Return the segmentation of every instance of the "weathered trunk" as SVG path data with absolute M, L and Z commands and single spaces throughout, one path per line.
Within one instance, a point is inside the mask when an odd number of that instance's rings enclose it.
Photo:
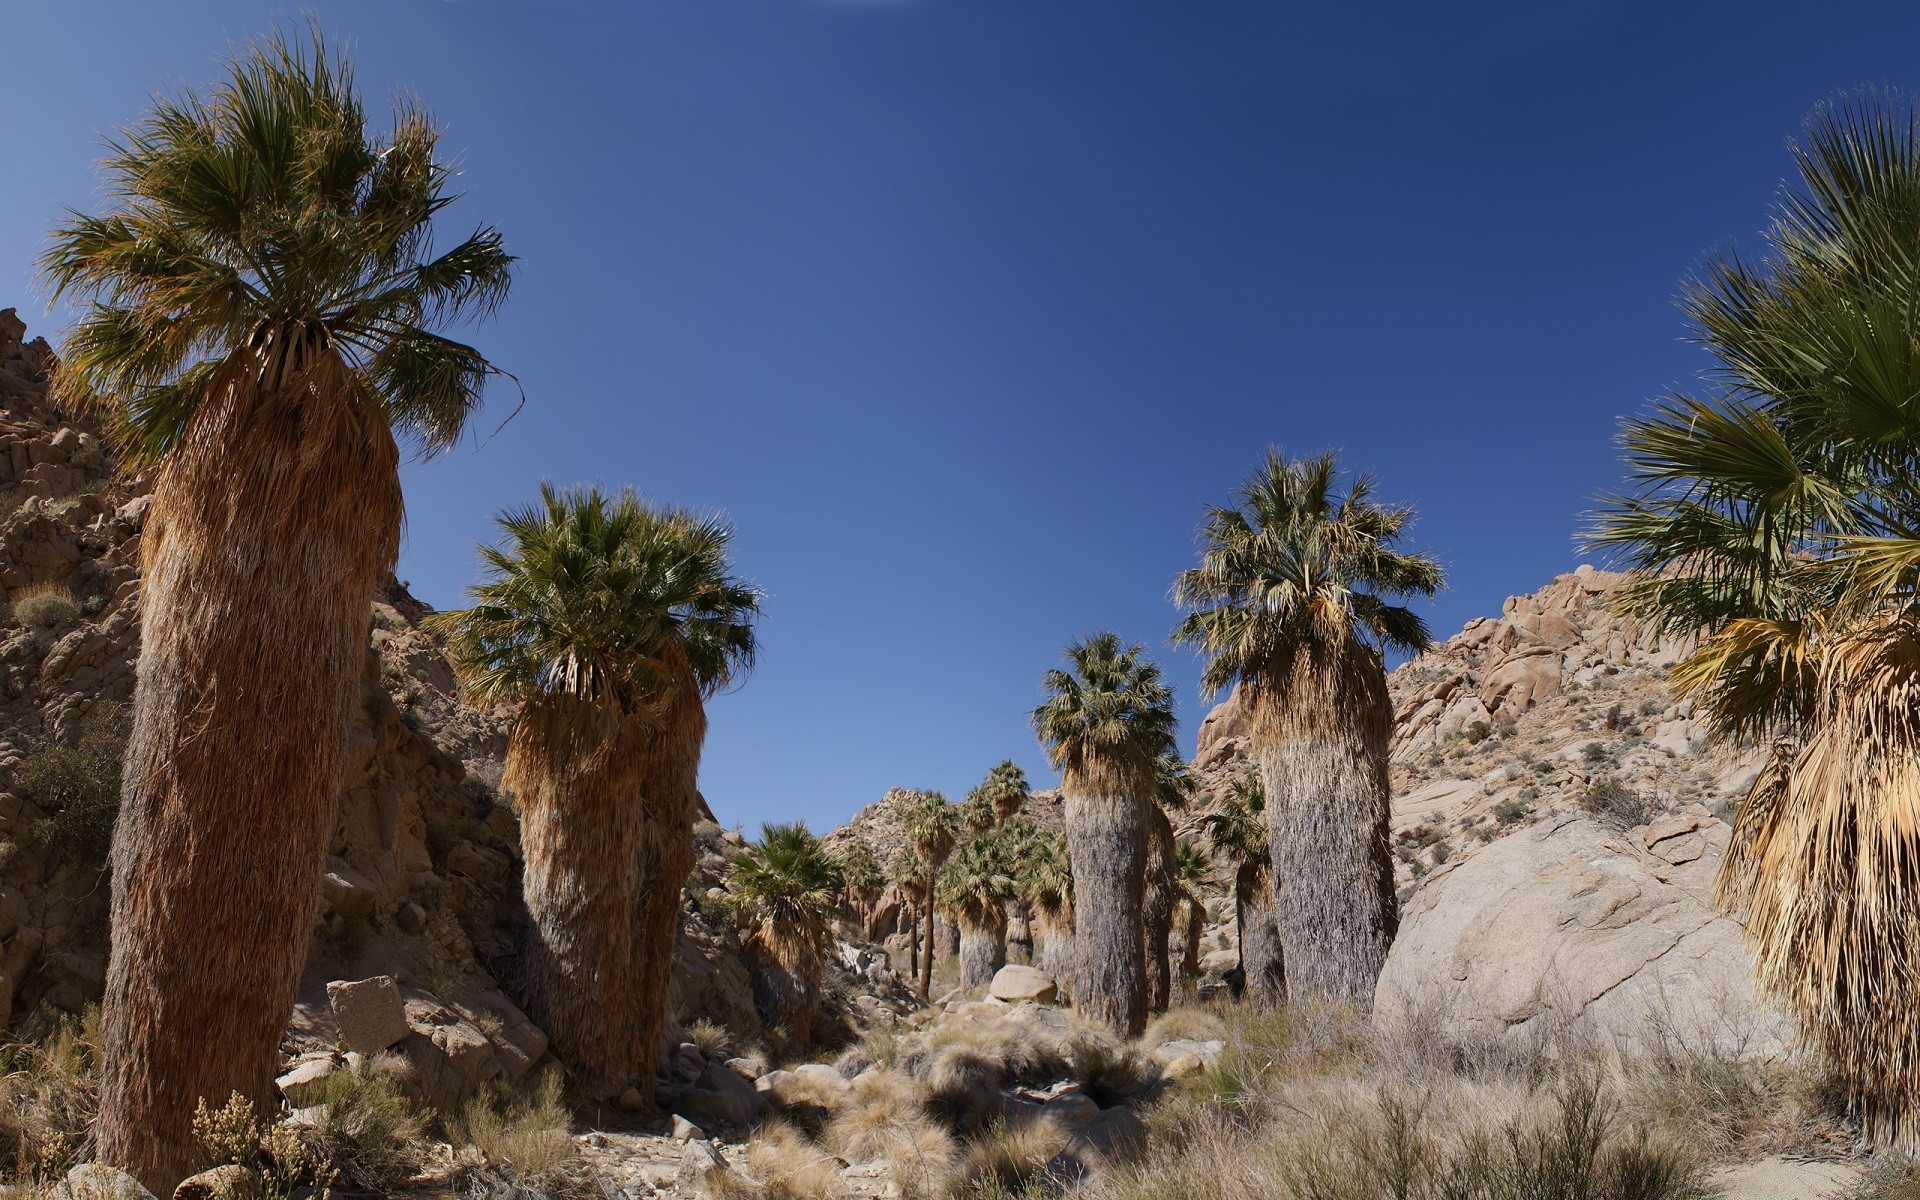
M 1144 1031 L 1146 1016 L 1145 946 L 1141 921 L 1146 869 L 1145 806 L 1152 775 L 1137 782 L 1121 771 L 1090 772 L 1090 779 L 1071 772 L 1065 790 L 1065 828 L 1072 868 L 1075 921 L 1073 1005 L 1090 1019 L 1103 1023 L 1122 1036 L 1137 1037 Z
M 937 922 L 934 907 L 934 896 L 935 876 L 931 867 L 927 874 L 923 895 L 926 920 L 926 936 L 920 969 L 919 991 L 923 1000 L 930 998 L 931 983 Z
M 957 924 L 950 920 L 939 925 L 939 953 L 941 958 L 950 959 L 954 958 L 959 954 L 961 935 Z
M 683 897 L 693 858 L 693 826 L 700 804 L 696 782 L 707 722 L 697 682 L 689 666 L 684 661 L 672 663 L 671 693 L 649 734 L 640 796 L 644 804 L 640 886 L 634 919 L 638 975 L 632 1017 L 640 1049 L 631 1083 L 652 1099 L 666 1021 L 669 985 L 683 909 Z
M 315 917 L 316 885 L 337 809 L 350 710 L 364 668 L 375 584 L 395 560 L 402 509 L 394 441 L 382 415 L 350 403 L 344 371 L 327 350 L 262 337 L 255 364 L 202 405 L 157 477 L 142 546 L 142 649 L 112 854 L 111 949 L 104 1001 L 104 1055 L 95 1158 L 127 1170 L 163 1196 L 199 1164 L 191 1123 L 198 1100 L 217 1108 L 237 1092 L 268 1113 L 277 1103 L 272 1082 Z
M 986 914 L 962 914 L 956 922 L 959 934 L 960 987 L 969 990 L 987 986 L 1001 967 L 1006 966 L 1006 924 L 1003 912 L 997 908 Z
M 632 1085 L 651 1092 L 653 1049 L 645 1035 L 644 1015 L 655 999 L 645 991 L 641 866 L 648 837 L 640 792 L 651 738 L 640 721 L 569 696 L 555 695 L 529 699 L 511 735 L 503 786 L 519 805 L 525 864 L 523 890 L 533 929 L 526 952 L 529 1016 L 549 1034 L 556 1057 L 569 1064 L 582 1090 L 595 1099 L 613 1098 Z
M 1176 922 L 1179 949 L 1177 979 L 1186 982 L 1196 981 L 1199 975 L 1200 945 L 1204 938 L 1206 915 L 1205 907 L 1196 896 L 1188 896 L 1181 902 L 1181 915 L 1184 919 Z
M 1241 866 L 1236 879 L 1236 924 L 1242 983 L 1242 998 L 1251 1005 L 1266 1009 L 1277 1008 L 1285 1002 L 1287 995 L 1285 965 L 1282 946 L 1271 900 L 1270 870 L 1263 861 Z
M 1073 931 L 1070 923 L 1051 919 L 1037 913 L 1036 921 L 1039 926 L 1035 966 L 1055 979 L 1064 997 L 1070 994 L 1076 971 L 1073 947 Z
M 1017 900 L 1011 903 L 1008 910 L 1007 955 L 1010 962 L 1019 965 L 1033 965 L 1034 937 L 1029 907 L 1026 902 Z
M 1388 754 L 1393 712 L 1380 657 L 1367 647 L 1352 643 L 1302 649 L 1285 665 L 1285 699 L 1266 691 L 1257 695 L 1253 736 L 1267 797 L 1276 922 L 1283 951 L 1289 996 L 1293 1001 L 1319 997 L 1368 1005 L 1399 922 L 1389 841 L 1390 795 Z
M 1172 825 L 1158 803 L 1148 803 L 1145 807 L 1147 849 L 1145 893 L 1142 916 L 1148 1010 L 1153 1013 L 1164 1013 L 1170 1004 L 1172 979 L 1170 945 L 1177 886 L 1174 874 L 1174 838 Z
M 810 1052 L 812 1023 L 819 1002 L 821 963 L 799 962 L 761 947 L 750 947 L 751 989 L 757 1013 L 769 1028 L 781 1031 L 786 1037 L 785 1052 L 803 1061 Z

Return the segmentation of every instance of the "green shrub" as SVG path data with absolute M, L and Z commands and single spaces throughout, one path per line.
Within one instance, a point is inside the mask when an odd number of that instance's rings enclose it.
M 1595 775 L 1588 783 L 1581 796 L 1581 807 L 1587 812 L 1606 820 L 1625 827 L 1643 824 L 1654 815 L 1655 807 L 1651 799 L 1616 776 L 1609 773 Z
M 426 1133 L 431 1114 L 419 1112 L 403 1093 L 394 1077 L 405 1061 L 383 1058 L 357 1067 L 338 1070 L 327 1079 L 324 1096 L 325 1110 L 315 1131 L 319 1150 L 346 1181 L 376 1194 L 390 1194 L 395 1186 L 406 1182 L 426 1163 L 427 1149 Z
M 1508 798 L 1497 803 L 1490 812 L 1501 827 L 1511 826 L 1525 819 L 1531 813 L 1531 805 L 1519 798 Z
M 128 716 L 124 705 L 101 701 L 82 721 L 74 744 L 45 746 L 24 758 L 15 771 L 16 787 L 48 815 L 33 825 L 33 833 L 54 852 L 70 854 L 86 862 L 104 862 L 119 807 L 122 763 L 127 742 Z
M 1469 745 L 1483 742 L 1493 734 L 1493 727 L 1487 720 L 1481 719 L 1472 722 L 1463 728 L 1461 736 Z
M 23 626 L 39 628 L 51 627 L 73 619 L 80 615 L 80 608 L 66 588 L 53 584 L 35 584 L 22 589 L 13 599 L 12 610 L 15 620 Z

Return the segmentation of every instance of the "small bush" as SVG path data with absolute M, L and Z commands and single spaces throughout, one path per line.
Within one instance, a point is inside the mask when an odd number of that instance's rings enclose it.
M 577 1155 L 567 1111 L 561 1101 L 561 1079 L 558 1071 L 550 1070 L 543 1075 L 530 1095 L 516 1097 L 496 1086 L 485 1088 L 469 1101 L 459 1116 L 447 1122 L 447 1131 L 455 1146 L 471 1146 L 479 1151 L 491 1173 L 519 1186 L 551 1184 L 564 1180 Z
M 28 1022 L 45 1030 L 38 1041 L 0 1046 L 0 1174 L 22 1182 L 51 1183 L 87 1156 L 95 1114 L 102 1027 L 99 1008 L 90 1006 L 82 1017 L 52 1016 L 46 1010 Z
M 1470 745 L 1477 744 L 1488 739 L 1493 734 L 1493 727 L 1487 720 L 1479 719 L 1468 724 L 1461 730 L 1461 737 Z
M 1496 822 L 1502 827 L 1509 827 L 1525 819 L 1531 813 L 1531 805 L 1519 798 L 1508 798 L 1494 805 L 1491 812 Z
M 1582 751 L 1582 758 L 1585 763 L 1594 764 L 1608 761 L 1612 756 L 1610 751 L 1603 742 L 1596 740 L 1588 743 Z
M 325 1111 L 317 1129 L 318 1148 L 348 1182 L 375 1193 L 387 1192 L 411 1178 L 426 1163 L 427 1147 L 426 1133 L 432 1114 L 419 1112 L 399 1087 L 398 1076 L 409 1067 L 395 1056 L 384 1056 L 362 1066 L 337 1071 L 327 1079 L 324 1097 Z
M 210 1109 L 203 1098 L 197 1102 L 192 1124 L 193 1133 L 209 1168 L 236 1164 L 258 1173 L 261 1182 L 254 1193 L 261 1200 L 290 1200 L 297 1196 L 310 1200 L 328 1200 L 336 1175 L 324 1158 L 307 1146 L 296 1131 L 281 1125 L 262 1126 L 257 1120 L 252 1102 L 236 1091 L 220 1109 Z
M 1601 773 L 1590 779 L 1583 792 L 1580 804 L 1584 810 L 1607 821 L 1626 827 L 1642 825 L 1654 815 L 1655 805 L 1649 797 L 1610 773 Z
M 16 770 L 16 786 L 49 816 L 33 824 L 33 833 L 56 853 L 68 853 L 88 862 L 104 861 L 119 808 L 122 764 L 129 730 L 125 706 L 102 701 L 83 719 L 77 739 L 71 746 L 49 745 L 24 758 Z
M 49 583 L 28 585 L 17 593 L 12 604 L 12 611 L 15 621 L 24 627 L 47 628 L 78 618 L 81 609 L 65 586 Z
M 733 1034 L 725 1026 L 705 1017 L 700 1017 L 685 1029 L 685 1039 L 697 1048 L 705 1059 L 712 1061 L 722 1061 L 734 1055 L 735 1045 Z

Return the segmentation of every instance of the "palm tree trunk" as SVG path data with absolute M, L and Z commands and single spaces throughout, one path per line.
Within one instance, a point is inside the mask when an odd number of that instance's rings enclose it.
M 644 802 L 640 890 L 634 918 L 638 976 L 633 1014 L 640 1053 L 632 1065 L 633 1081 L 645 1096 L 653 1097 L 667 1011 L 668 993 L 683 908 L 683 897 L 693 858 L 692 829 L 700 804 L 696 783 L 707 722 L 697 683 L 689 666 L 683 661 L 671 664 L 673 692 L 650 737 L 640 795 Z
M 1368 1005 L 1399 922 L 1389 839 L 1390 801 L 1388 754 L 1393 712 L 1379 655 L 1351 642 L 1340 647 L 1303 649 L 1293 664 L 1284 706 L 1270 696 L 1257 703 L 1253 734 L 1267 797 L 1275 903 L 1274 916 L 1284 954 L 1287 986 L 1294 1000 L 1316 996 Z
M 529 1016 L 549 1034 L 555 1054 L 573 1069 L 582 1089 L 594 1099 L 610 1099 L 638 1081 L 646 1057 L 638 1015 L 643 1007 L 636 914 L 640 903 L 640 866 L 645 834 L 640 795 L 648 737 L 640 721 L 569 696 L 551 695 L 530 700 L 511 734 L 503 785 L 520 807 L 525 868 L 522 887 L 534 929 L 527 950 Z
M 1073 930 L 1068 920 L 1055 921 L 1042 914 L 1035 914 L 1039 927 L 1036 966 L 1055 979 L 1064 993 L 1069 991 L 1075 974 L 1073 947 Z
M 923 894 L 926 919 L 926 937 L 923 956 L 921 960 L 919 989 L 922 1000 L 929 1000 L 936 936 L 936 915 L 934 909 L 934 890 L 935 882 L 933 872 L 929 869 Z
M 1190 895 L 1185 899 L 1186 918 L 1179 973 L 1181 980 L 1195 981 L 1199 975 L 1200 947 L 1205 935 L 1206 910 L 1199 897 Z
M 1142 917 L 1148 1009 L 1152 1014 L 1166 1012 L 1171 998 L 1171 969 L 1170 946 L 1175 894 L 1172 826 L 1157 802 L 1145 806 L 1147 848 L 1145 893 Z
M 957 922 L 959 933 L 960 987 L 970 990 L 987 986 L 1001 967 L 1006 965 L 1005 919 L 1003 914 L 998 921 L 993 919 L 993 914 L 985 914 L 988 919 L 981 921 L 963 915 Z
M 163 1196 L 197 1164 L 191 1121 L 199 1099 L 216 1108 L 236 1092 L 271 1112 L 278 1051 L 310 940 L 321 864 L 336 817 L 350 708 L 364 672 L 372 597 L 379 578 L 395 562 L 401 513 L 396 447 L 382 416 L 349 404 L 336 359 L 299 360 L 309 349 L 290 343 L 279 357 L 202 406 L 158 477 L 143 542 L 142 647 L 112 860 L 111 951 L 104 1000 L 104 1056 L 95 1158 L 125 1169 Z
M 1282 945 L 1271 902 L 1270 870 L 1262 860 L 1241 866 L 1236 879 L 1236 910 L 1243 997 L 1248 1004 L 1267 1009 L 1278 1008 L 1287 998 L 1285 964 Z
M 1034 960 L 1034 941 L 1033 924 L 1028 904 L 1023 900 L 1017 900 L 1010 903 L 1008 917 L 1008 960 L 1019 965 L 1032 965 Z
M 784 1054 L 802 1060 L 810 1053 L 812 1025 L 819 1001 L 820 985 L 825 963 L 815 943 L 809 943 L 805 932 L 781 929 L 750 941 L 751 987 L 756 1010 L 767 1027 L 785 1032 Z
M 1065 792 L 1065 828 L 1072 868 L 1075 916 L 1073 1004 L 1088 1018 L 1105 1024 L 1121 1036 L 1136 1037 L 1144 1031 L 1146 1016 L 1145 946 L 1141 921 L 1146 865 L 1144 789 L 1129 789 L 1104 779 L 1098 789 L 1075 777 Z

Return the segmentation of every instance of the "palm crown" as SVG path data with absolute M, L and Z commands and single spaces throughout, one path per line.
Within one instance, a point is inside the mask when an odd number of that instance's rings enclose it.
M 1061 833 L 1036 833 L 1024 844 L 1017 863 L 1016 884 L 1020 896 L 1025 899 L 1040 913 L 1056 921 L 1063 920 L 1072 910 L 1072 869 L 1065 838 Z
M 1381 647 L 1420 651 L 1431 642 L 1425 623 L 1410 609 L 1390 602 L 1399 598 L 1433 596 L 1444 583 L 1444 571 L 1435 559 L 1394 549 L 1412 518 L 1411 508 L 1376 503 L 1371 475 L 1354 476 L 1343 497 L 1336 494 L 1340 473 L 1332 453 L 1295 461 L 1272 449 L 1261 464 L 1236 490 L 1236 505 L 1209 508 L 1200 532 L 1201 563 L 1180 574 L 1174 588 L 1174 603 L 1190 611 L 1174 633 L 1174 641 L 1197 648 L 1205 657 L 1201 686 L 1212 695 L 1238 679 L 1261 679 L 1288 650 L 1311 644 L 1336 644 L 1358 637 Z
M 1270 830 L 1265 808 L 1265 791 L 1258 774 L 1251 772 L 1233 781 L 1222 804 L 1203 819 L 1203 827 L 1212 846 L 1237 867 L 1265 860 L 1268 853 Z
M 1068 775 L 1083 775 L 1117 765 L 1151 772 L 1158 757 L 1174 751 L 1175 723 L 1172 694 L 1157 665 L 1146 659 L 1140 644 L 1123 645 L 1116 633 L 1103 630 L 1069 646 L 1065 656 L 1070 669 L 1049 669 L 1042 684 L 1048 698 L 1031 712 L 1031 721 L 1052 765 Z
M 963 842 L 938 876 L 937 893 L 940 902 L 975 924 L 988 923 L 1018 892 L 1014 876 L 1016 871 L 1010 840 L 1000 833 L 986 833 Z
M 871 897 L 884 889 L 887 879 L 875 854 L 865 842 L 852 841 L 835 853 L 835 860 L 845 886 L 851 894 L 861 897 Z
M 1794 153 L 1802 187 L 1785 195 L 1765 236 L 1766 252 L 1757 262 L 1722 253 L 1689 286 L 1681 302 L 1699 340 L 1721 364 L 1706 395 L 1675 394 L 1621 429 L 1633 488 L 1609 501 L 1592 536 L 1597 546 L 1614 550 L 1636 573 L 1627 606 L 1675 636 L 1705 635 L 1696 653 L 1674 669 L 1678 687 L 1701 698 L 1723 732 L 1745 737 L 1802 725 L 1815 715 L 1822 638 L 1893 595 L 1910 598 L 1920 560 L 1920 489 L 1915 460 L 1920 447 L 1920 372 L 1912 315 L 1920 304 L 1920 132 L 1911 105 L 1872 93 L 1817 110 Z
M 148 117 L 110 142 L 103 166 L 112 210 L 98 217 L 71 212 L 40 260 L 52 293 L 89 302 L 66 343 L 62 368 L 67 394 L 106 411 L 123 454 L 135 466 L 155 463 L 173 448 L 207 399 L 224 388 L 336 387 L 432 453 L 455 442 L 494 369 L 478 351 L 434 329 L 490 313 L 508 292 L 512 261 L 497 230 L 484 227 L 445 251 L 434 246 L 433 221 L 450 202 L 451 167 L 437 156 L 439 132 L 425 112 L 403 104 L 384 138 L 371 135 L 347 63 L 329 54 L 317 32 L 306 46 L 281 35 L 246 49 L 232 62 L 229 79 L 209 94 L 157 98 Z
M 928 791 L 908 811 L 905 819 L 908 836 L 922 862 L 936 869 L 951 854 L 957 841 L 959 830 L 958 814 L 940 791 Z
M 832 854 L 804 823 L 763 825 L 762 838 L 733 859 L 729 867 L 731 899 L 745 910 L 757 933 L 771 944 L 817 948 L 834 913 L 843 880 Z
M 993 768 L 978 789 L 992 806 L 997 822 L 1004 823 L 1022 810 L 1030 795 L 1029 784 L 1024 770 L 1012 760 L 1004 760 Z
M 683 667 L 706 695 L 750 669 L 756 647 L 754 628 L 761 592 L 727 573 L 731 527 L 714 518 L 644 502 L 629 490 L 611 497 L 595 487 L 562 491 L 543 483 L 539 502 L 502 513 L 503 544 L 481 548 L 489 576 L 472 589 L 473 607 L 435 615 L 431 624 L 452 634 L 451 654 L 475 698 L 483 703 L 544 693 L 564 693 L 626 712 L 640 711 Z

